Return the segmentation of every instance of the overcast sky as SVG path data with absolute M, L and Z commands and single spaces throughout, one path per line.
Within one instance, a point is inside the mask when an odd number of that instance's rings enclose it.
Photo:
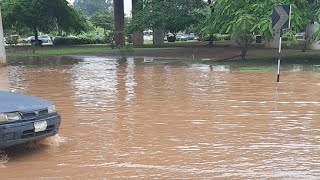
M 128 16 L 129 15 L 131 14 L 132 4 L 132 0 L 124 0 L 124 6 L 125 12 Z M 68 2 L 72 3 L 75 1 L 73 0 L 67 0 Z

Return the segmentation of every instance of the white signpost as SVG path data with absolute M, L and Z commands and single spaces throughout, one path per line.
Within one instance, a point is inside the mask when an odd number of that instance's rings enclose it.
M 280 31 L 279 50 L 278 68 L 277 75 L 277 82 L 281 81 L 280 80 L 280 67 L 281 63 L 282 45 L 282 40 L 283 30 L 288 29 L 290 29 L 291 13 L 291 5 L 283 5 L 279 6 L 275 6 L 273 9 L 272 18 L 272 28 L 276 31 Z

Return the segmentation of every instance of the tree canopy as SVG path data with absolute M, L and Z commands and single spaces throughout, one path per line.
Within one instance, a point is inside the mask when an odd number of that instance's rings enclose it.
M 272 8 L 277 5 L 286 4 L 291 4 L 293 13 L 292 14 L 291 25 L 291 29 L 285 33 L 288 38 L 289 42 L 293 42 L 295 39 L 295 34 L 304 30 L 306 26 L 310 21 L 310 16 L 307 9 L 310 8 L 311 3 L 307 0 L 261 0 L 257 1 L 247 0 L 236 1 L 232 0 L 218 0 L 210 6 L 211 10 L 207 10 L 208 16 L 207 14 L 206 25 L 203 30 L 203 32 L 208 34 L 213 33 L 230 34 L 234 37 L 240 38 L 238 42 L 239 46 L 247 46 L 251 43 L 252 39 L 252 34 L 255 33 L 263 34 L 263 35 L 267 40 L 273 37 L 274 32 L 271 26 L 271 22 Z M 245 48 L 243 54 L 246 51 Z
M 97 13 L 90 17 L 90 20 L 94 26 L 103 28 L 105 33 L 106 33 L 107 30 L 113 30 L 114 23 L 114 19 L 112 14 L 108 13 L 99 12 L 101 13 Z
M 136 10 L 134 18 L 131 23 L 131 28 L 137 30 L 137 29 L 142 30 L 149 28 L 151 29 L 158 28 L 162 28 L 167 31 L 173 32 L 177 32 L 181 30 L 184 30 L 191 25 L 194 25 L 200 23 L 199 18 L 201 15 L 197 10 L 205 7 L 207 5 L 201 0 L 164 0 L 160 1 L 156 0 L 141 0 L 137 2 L 139 4 L 135 7 L 142 7 Z
M 294 0 L 289 1 L 283 0 L 261 0 L 257 1 L 245 0 L 240 1 L 226 0 L 219 0 L 211 7 L 213 11 L 207 11 L 211 14 L 207 18 L 205 30 L 207 29 L 210 31 L 215 31 L 215 33 L 228 33 L 236 36 L 240 34 L 247 33 L 252 33 L 254 32 L 263 33 L 265 37 L 269 38 L 273 36 L 273 31 L 271 25 L 271 19 L 272 9 L 275 5 L 284 4 L 292 4 L 292 11 L 293 11 L 291 24 L 292 24 L 290 31 L 293 32 L 299 32 L 305 28 L 305 26 L 308 22 L 307 11 L 306 12 L 307 4 L 307 0 Z
M 111 0 L 75 0 L 74 2 L 74 6 L 80 10 L 83 14 L 89 17 L 95 14 L 103 12 L 111 12 L 113 9 L 113 1 Z
M 69 6 L 67 0 L 6 0 L 2 0 L 1 5 L 3 17 L 4 29 L 9 29 L 13 27 L 27 27 L 31 29 L 34 33 L 37 40 L 38 31 L 44 32 L 48 32 L 56 28 L 58 28 L 65 31 L 79 33 L 82 31 L 85 31 L 88 26 L 84 17 L 76 10 Z

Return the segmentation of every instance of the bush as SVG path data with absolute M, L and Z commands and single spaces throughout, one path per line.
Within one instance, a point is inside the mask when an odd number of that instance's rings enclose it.
M 224 39 L 224 37 L 219 34 L 215 34 L 212 36 L 214 42 L 215 41 L 223 41 Z
M 90 44 L 105 44 L 106 42 L 106 40 L 100 39 L 82 38 L 72 37 L 56 37 L 53 42 L 54 45 L 73 45 Z
M 10 45 L 17 45 L 19 42 L 20 37 L 16 35 L 12 35 L 10 36 L 5 38 L 5 42 Z

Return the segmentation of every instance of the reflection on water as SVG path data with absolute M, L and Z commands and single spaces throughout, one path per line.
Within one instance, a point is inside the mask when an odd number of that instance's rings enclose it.
M 201 63 L 194 64 L 189 61 L 165 60 L 158 60 L 154 58 L 134 59 L 130 58 L 125 61 L 110 58 L 84 57 L 83 61 L 73 64 L 28 65 L 8 66 L 11 90 L 43 97 L 54 101 L 63 118 L 60 135 L 41 142 L 36 147 L 26 150 L 20 147 L 6 150 L 6 153 L 1 153 L 10 159 L 0 171 L 2 178 L 19 179 L 23 178 L 82 179 L 231 179 L 318 179 L 320 174 L 319 113 L 320 103 L 319 66 L 315 64 L 288 64 L 283 66 L 281 83 L 275 83 L 276 65 L 266 64 L 233 63 L 208 65 Z M 1 162 L 9 160 L 5 158 Z
M 7 163 L 9 159 L 7 153 L 5 151 L 1 150 L 0 153 L 0 168 L 4 168 L 6 163 Z
M 8 91 L 10 86 L 9 83 L 8 73 L 8 69 L 5 67 L 0 67 L 0 90 L 4 91 Z

